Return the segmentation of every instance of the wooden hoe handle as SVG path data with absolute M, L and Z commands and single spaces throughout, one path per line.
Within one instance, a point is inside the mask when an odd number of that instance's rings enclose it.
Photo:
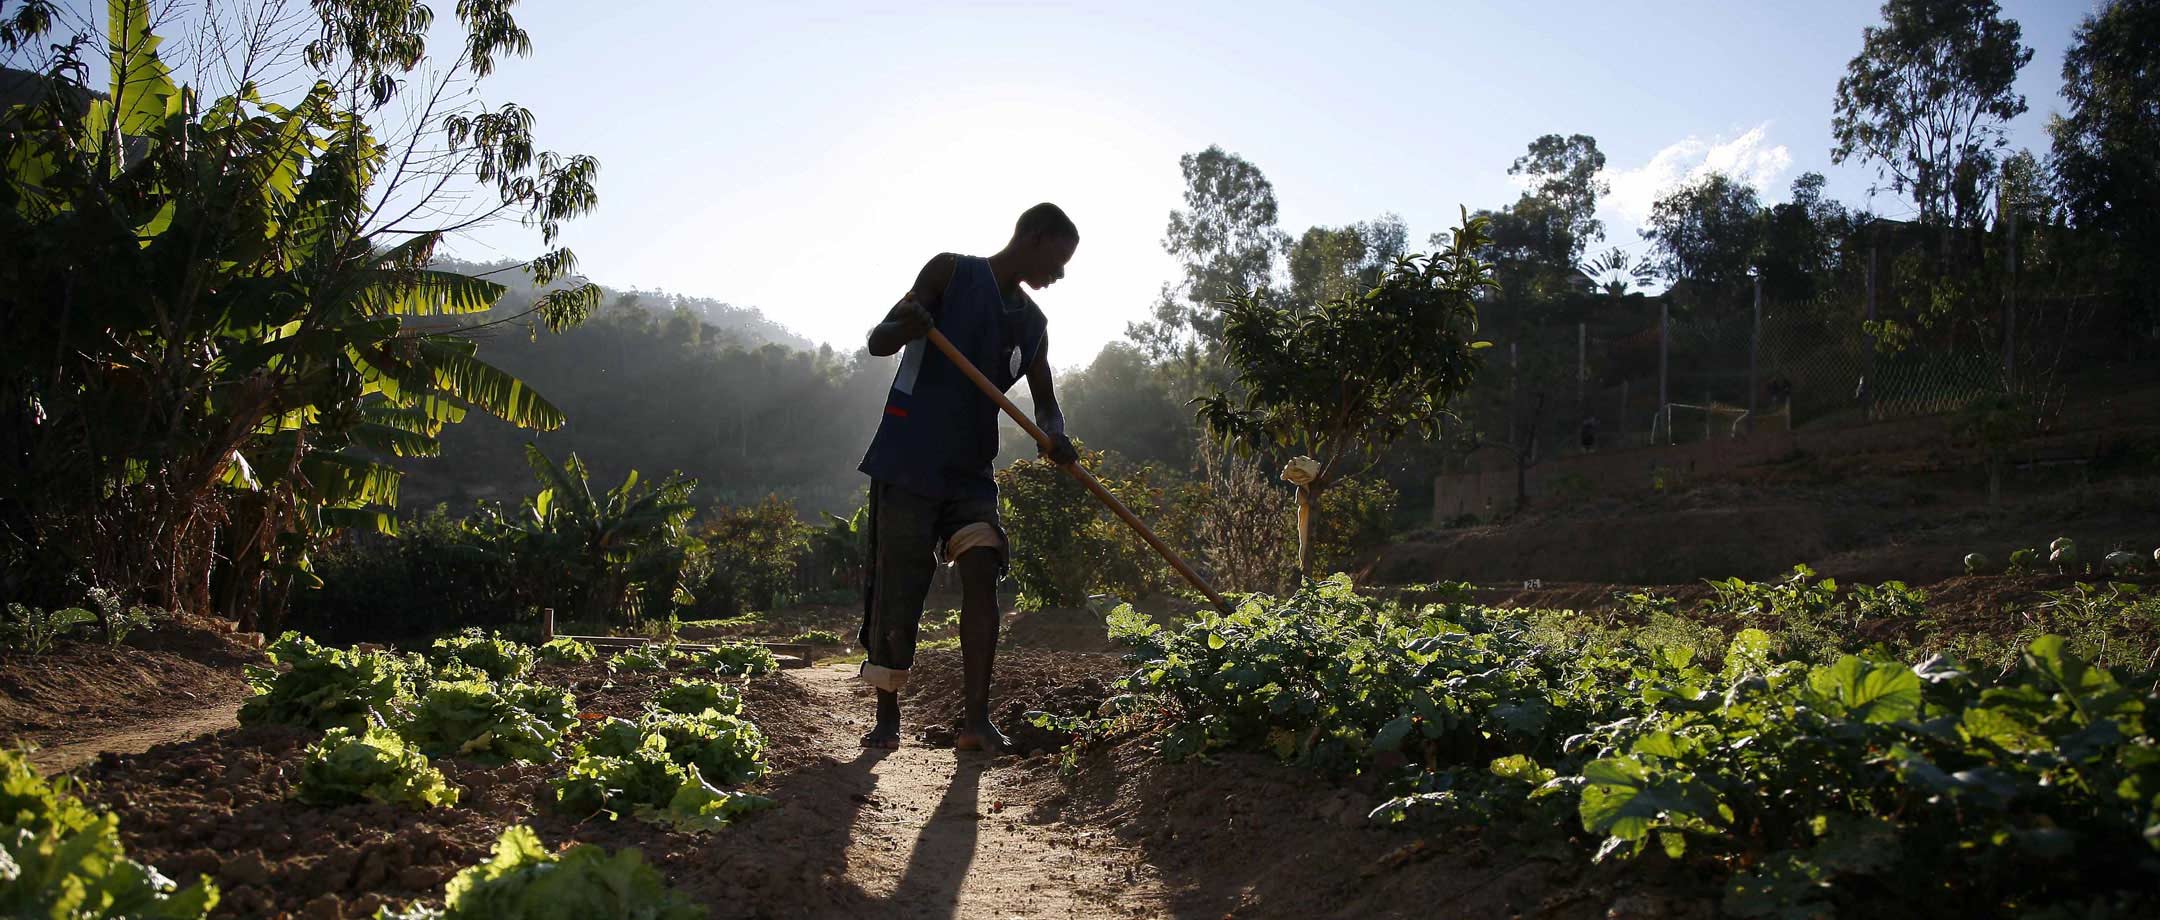
M 1061 469 L 1075 479 L 1133 530 L 1180 574 L 1226 614 L 1233 612 L 1225 600 L 1194 570 L 1127 507 L 1088 472 L 1076 463 L 1061 464 Z M 1036 425 L 936 328 L 927 331 L 927 339 L 950 361 L 1047 451 L 1052 445 L 1051 438 Z

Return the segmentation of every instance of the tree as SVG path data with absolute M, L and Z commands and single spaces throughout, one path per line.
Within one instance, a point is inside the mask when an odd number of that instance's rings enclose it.
M 573 453 L 560 465 L 533 445 L 526 445 L 526 460 L 542 489 L 514 508 L 483 501 L 465 527 L 480 538 L 492 560 L 516 574 L 511 579 L 525 607 L 556 606 L 576 617 L 601 621 L 622 613 L 632 620 L 675 599 L 690 551 L 683 528 L 696 509 L 688 499 L 698 484 L 675 475 L 643 487 L 638 473 L 632 470 L 618 487 L 599 493 L 593 489 L 585 464 Z
M 1881 8 L 1883 25 L 1865 28 L 1862 52 L 1853 58 L 1837 87 L 1833 121 L 1833 163 L 1856 157 L 1874 164 L 1896 192 L 1913 197 L 1923 225 L 1974 228 L 1984 219 L 1993 173 L 1994 151 L 2005 145 L 2003 124 L 2026 110 L 2025 98 L 2014 90 L 2015 75 L 2032 58 L 2033 50 L 2020 44 L 2021 26 L 2001 18 L 1996 0 L 1887 0 Z
M 1087 367 L 1063 375 L 1056 386 L 1064 413 L 1093 432 L 1092 443 L 1139 463 L 1158 462 L 1182 469 L 1191 463 L 1195 429 L 1190 412 L 1170 391 L 1170 382 L 1137 346 L 1122 342 L 1108 342 Z M 1022 448 L 1022 453 L 1033 453 L 1032 441 L 1028 441 Z
M 1212 349 L 1221 336 L 1217 303 L 1267 287 L 1273 275 L 1276 255 L 1287 247 L 1287 238 L 1277 227 L 1277 204 L 1271 184 L 1251 162 L 1213 145 L 1201 152 L 1180 157 L 1180 166 L 1185 182 L 1184 209 L 1171 212 L 1163 241 L 1164 250 L 1180 261 L 1184 278 L 1174 286 L 1165 285 L 1152 322 L 1128 324 L 1127 335 L 1158 359 L 1178 352 Z
M 2122 254 L 2160 252 L 2160 0 L 2110 0 L 2082 21 L 2064 58 L 2063 75 L 2067 112 L 2051 121 L 2052 159 L 2059 192 L 2074 224 L 2109 236 Z M 2160 285 L 2147 270 L 2123 272 L 2134 299 L 2142 304 L 2148 316 L 2160 315 Z
M 699 610 L 720 617 L 734 617 L 748 610 L 772 610 L 794 584 L 798 565 L 811 549 L 812 530 L 798 519 L 794 505 L 773 494 L 755 504 L 717 509 L 700 523 L 698 533 L 703 549 L 698 555 L 693 589 Z
M 1771 207 L 1765 217 L 1759 263 L 1765 297 L 1787 302 L 1807 300 L 1828 284 L 1842 266 L 1840 243 L 1853 232 L 1853 221 L 1844 205 L 1823 195 L 1825 180 L 1821 173 L 1808 172 L 1795 179 L 1790 188 L 1790 201 Z
M 1198 401 L 1200 416 L 1214 434 L 1246 450 L 1284 450 L 1301 454 L 1291 467 L 1299 504 L 1299 572 L 1310 573 L 1317 498 L 1359 458 L 1370 464 L 1385 447 L 1406 434 L 1434 435 L 1452 400 L 1470 387 L 1482 362 L 1476 352 L 1477 296 L 1493 283 L 1489 270 L 1475 254 L 1486 245 L 1484 220 L 1467 215 L 1446 246 L 1430 255 L 1404 257 L 1370 290 L 1302 310 L 1250 295 L 1224 304 L 1224 351 L 1242 392 L 1235 397 L 1220 390 Z
M 1590 286 L 1577 267 L 1589 242 L 1603 237 L 1602 223 L 1593 218 L 1598 198 L 1609 188 L 1599 177 L 1606 161 L 1592 136 L 1551 134 L 1536 139 L 1510 167 L 1509 174 L 1527 177 L 1530 187 L 1513 204 L 1496 211 L 1480 211 L 1475 215 L 1488 227 L 1486 248 L 1477 256 L 1490 265 L 1497 285 L 1489 320 L 1518 328 L 1546 321 L 1553 307 Z M 1449 234 L 1436 234 L 1429 241 L 1437 248 L 1449 244 Z
M 1370 288 L 1393 263 L 1407 251 L 1407 229 L 1399 216 L 1391 213 L 1368 222 L 1353 224 L 1338 228 L 1310 227 L 1289 249 L 1287 262 L 1290 276 L 1288 295 L 1297 304 L 1315 304 Z
M 474 407 L 525 428 L 555 428 L 563 415 L 516 378 L 483 362 L 451 318 L 488 310 L 504 291 L 493 281 L 432 268 L 433 249 L 447 232 L 505 216 L 531 222 L 552 246 L 562 223 L 595 205 L 592 160 L 536 151 L 524 110 L 427 109 L 403 148 L 378 137 L 370 121 L 425 58 L 426 10 L 392 0 L 314 4 L 311 29 L 292 18 L 262 17 L 229 59 L 196 60 L 199 72 L 232 75 L 233 91 L 207 105 L 162 62 L 148 2 L 110 0 L 102 48 L 87 34 L 49 48 L 27 102 L 0 113 L 0 236 L 10 241 L 0 265 L 0 421 L 12 446 L 0 475 L 0 560 L 11 595 L 50 596 L 87 582 L 169 608 L 230 614 L 252 629 L 259 611 L 275 616 L 293 583 L 310 581 L 308 549 L 343 526 L 389 531 L 400 475 L 381 458 L 434 455 L 441 430 Z M 449 73 L 485 74 L 500 55 L 527 53 L 530 43 L 500 2 L 460 5 L 461 49 Z M 595 289 L 576 283 L 540 298 L 526 318 L 560 330 L 584 318 Z M 0 48 L 18 60 L 52 21 L 13 17 Z M 281 104 L 265 97 L 256 76 L 295 72 L 314 78 Z M 566 278 L 575 259 L 558 247 L 524 266 L 544 284 Z M 112 80 L 102 97 L 82 85 L 85 48 L 103 57 Z
M 1662 255 L 1660 270 L 1675 283 L 1686 281 L 1699 291 L 1712 295 L 1728 293 L 1746 284 L 1747 273 L 1761 247 L 1762 211 L 1755 189 L 1714 171 L 1692 184 L 1678 188 L 1656 202 L 1642 234 Z
M 1649 259 L 1640 259 L 1618 247 L 1614 247 L 1578 267 L 1579 271 L 1601 292 L 1611 298 L 1622 298 L 1634 289 L 1646 287 L 1655 280 L 1656 267 Z
M 1603 239 L 1603 224 L 1594 217 L 1598 198 L 1609 190 L 1609 183 L 1599 178 L 1606 164 L 1606 157 L 1598 148 L 1595 138 L 1578 133 L 1564 138 L 1557 134 L 1547 134 L 1530 143 L 1527 153 L 1510 165 L 1509 174 L 1527 176 L 1531 183 L 1530 195 L 1547 202 L 1560 220 L 1570 243 L 1568 262 L 1577 261 L 1588 242 Z

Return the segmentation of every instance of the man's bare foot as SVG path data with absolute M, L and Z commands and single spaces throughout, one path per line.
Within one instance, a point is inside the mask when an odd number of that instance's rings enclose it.
M 1014 749 L 1012 743 L 992 724 L 986 720 L 970 724 L 955 735 L 954 746 L 957 751 L 985 751 L 996 754 L 1012 753 Z
M 872 731 L 861 738 L 862 747 L 869 749 L 895 750 L 901 746 L 900 717 L 897 694 L 885 691 L 877 691 L 876 724 Z

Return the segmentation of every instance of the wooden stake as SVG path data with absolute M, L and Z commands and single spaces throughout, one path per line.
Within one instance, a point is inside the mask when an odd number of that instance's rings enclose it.
M 1226 614 L 1234 611 L 1217 592 L 1172 549 L 1165 544 L 1136 515 L 1077 463 L 1060 466 L 1138 534 L 1152 548 L 1217 607 Z M 927 332 L 927 339 L 984 393 L 1045 449 L 1051 446 L 1051 438 L 1022 413 L 1016 405 L 990 381 L 939 331 L 933 328 Z

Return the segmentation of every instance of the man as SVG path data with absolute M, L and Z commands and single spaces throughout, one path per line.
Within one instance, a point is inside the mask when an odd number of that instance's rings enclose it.
M 957 567 L 964 591 L 960 626 L 966 713 L 954 746 L 963 750 L 1006 751 L 1010 746 L 989 717 L 989 690 L 999 619 L 996 589 L 1009 555 L 991 471 L 998 451 L 998 406 L 924 337 L 934 327 L 1000 389 L 1008 389 L 1025 373 L 1034 402 L 1037 423 L 1055 442 L 1044 454 L 1061 465 L 1077 459 L 1053 393 L 1044 316 L 1022 287 L 1045 288 L 1060 279 L 1078 244 L 1078 231 L 1061 209 L 1045 202 L 1023 212 L 1006 247 L 986 259 L 945 253 L 930 259 L 909 291 L 868 335 L 869 353 L 882 357 L 905 349 L 877 432 L 859 469 L 872 477 L 870 504 L 871 549 L 863 625 L 857 637 L 868 653 L 860 675 L 877 690 L 876 727 L 861 740 L 864 747 L 890 749 L 900 746 L 899 694 L 912 664 L 923 603 L 939 561 Z

